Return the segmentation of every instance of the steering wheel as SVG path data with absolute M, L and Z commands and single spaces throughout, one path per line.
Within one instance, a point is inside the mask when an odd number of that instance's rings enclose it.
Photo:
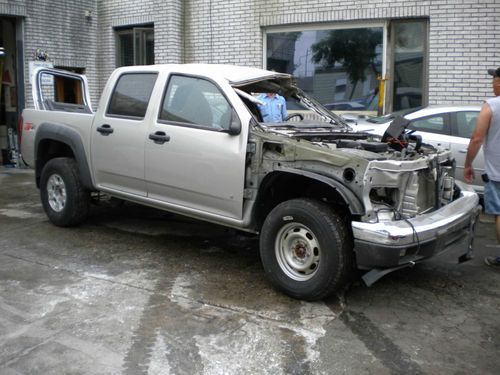
M 302 114 L 298 113 L 293 113 L 295 114 L 291 114 L 286 117 L 285 117 L 284 121 L 288 121 L 292 118 L 295 117 L 299 117 L 301 121 L 302 119 L 303 121 L 304 117 Z

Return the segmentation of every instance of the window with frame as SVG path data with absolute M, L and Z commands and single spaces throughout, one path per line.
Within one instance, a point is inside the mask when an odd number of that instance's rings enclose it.
M 157 77 L 157 73 L 127 73 L 120 76 L 113 91 L 106 114 L 110 116 L 122 116 L 136 119 L 140 119 L 144 118 L 155 82 Z
M 376 109 L 378 84 L 377 77 L 382 72 L 383 32 L 383 26 L 359 27 L 344 29 L 323 29 L 285 32 L 275 32 L 269 31 L 266 35 L 267 69 L 293 74 L 296 78 L 299 87 L 313 96 L 326 107 L 333 110 L 347 110 L 352 109 L 361 110 Z
M 300 29 L 268 30 L 265 35 L 266 53 L 266 68 L 294 75 L 300 88 L 314 97 L 326 107 L 332 110 L 361 111 L 377 111 L 382 114 L 379 108 L 379 93 L 381 78 L 386 80 L 382 102 L 385 113 L 403 109 L 420 107 L 427 104 L 428 20 L 423 18 L 390 21 L 386 23 L 354 24 L 350 28 L 343 25 L 317 26 L 305 26 Z
M 437 116 L 426 117 L 426 118 L 414 120 L 409 123 L 408 129 L 413 130 L 424 132 L 434 133 L 439 134 L 448 134 L 445 115 L 435 115 Z
M 456 128 L 452 130 L 452 135 L 465 138 L 470 138 L 476 125 L 477 119 L 479 115 L 479 111 L 462 111 L 456 113 Z
M 137 27 L 117 29 L 116 32 L 116 63 L 118 67 L 122 66 L 141 65 L 150 65 L 154 64 L 154 29 L 153 25 L 143 25 Z
M 426 20 L 398 20 L 391 23 L 392 46 L 391 64 L 392 90 L 392 99 L 390 108 L 394 111 L 409 108 L 413 108 L 425 105 L 426 99 L 426 67 L 427 61 L 426 57 L 427 45 L 427 24 Z
M 191 77 L 178 75 L 173 75 L 169 80 L 159 116 L 159 120 L 209 128 L 217 130 L 228 130 L 232 119 L 232 108 L 226 98 L 215 84 L 207 80 L 195 77 Z

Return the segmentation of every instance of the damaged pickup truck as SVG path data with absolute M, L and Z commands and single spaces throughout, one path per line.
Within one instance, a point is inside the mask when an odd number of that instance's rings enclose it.
M 86 219 L 91 203 L 100 193 L 260 235 L 260 252 L 264 270 L 274 286 L 293 297 L 308 300 L 321 299 L 344 286 L 356 269 L 366 270 L 364 280 L 369 285 L 388 272 L 412 265 L 447 250 L 453 250 L 462 261 L 470 256 L 475 222 L 479 212 L 478 195 L 454 178 L 454 164 L 449 151 L 435 148 L 404 132 L 404 123 L 396 121 L 383 138 L 352 131 L 346 123 L 296 87 L 290 75 L 246 67 L 190 64 L 123 67 L 114 71 L 104 88 L 97 111 L 92 111 L 85 76 L 40 67 L 34 76 L 33 89 L 34 109 L 25 109 L 22 115 L 22 157 L 33 166 L 44 209 L 51 222 L 59 226 L 77 225 Z M 256 93 L 277 92 L 308 109 L 307 118 L 298 113 L 283 123 L 263 123 Z M 70 103 L 65 102 L 61 87 L 75 87 L 77 95 L 70 95 Z M 66 80 L 75 80 L 71 86 L 60 84 Z

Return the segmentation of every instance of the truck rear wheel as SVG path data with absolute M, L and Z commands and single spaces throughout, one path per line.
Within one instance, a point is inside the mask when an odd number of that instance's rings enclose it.
M 40 188 L 41 199 L 43 207 L 50 221 L 55 225 L 65 227 L 77 225 L 84 221 L 89 212 L 90 194 L 83 186 L 79 178 L 78 167 L 75 160 L 71 158 L 54 158 L 45 165 L 41 173 Z
M 294 199 L 282 203 L 274 208 L 267 217 L 262 228 L 260 239 L 260 254 L 264 269 L 270 280 L 276 287 L 292 297 L 307 300 L 318 300 L 328 296 L 343 285 L 352 268 L 352 242 L 349 236 L 345 225 L 337 214 L 325 203 L 311 199 Z

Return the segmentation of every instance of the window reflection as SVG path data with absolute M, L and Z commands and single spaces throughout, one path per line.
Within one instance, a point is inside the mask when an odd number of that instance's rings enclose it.
M 156 81 L 157 75 L 156 73 L 127 73 L 120 76 L 111 97 L 109 106 L 107 111 L 107 115 L 114 116 L 123 116 L 141 119 L 145 116 L 150 97 Z
M 424 40 L 425 32 L 424 28 L 425 24 L 419 20 L 414 22 L 394 23 L 394 30 L 395 45 L 394 50 L 394 67 L 393 110 L 417 107 L 422 105 L 423 66 L 424 58 Z
M 445 126 L 445 119 L 443 115 L 439 115 L 421 119 L 412 121 L 408 127 L 410 129 L 425 132 L 440 134 L 447 134 L 447 130 Z
M 214 84 L 204 79 L 174 75 L 169 81 L 159 118 L 161 120 L 202 126 L 218 130 L 228 130 L 231 122 L 232 109 L 226 98 Z
M 476 124 L 479 113 L 479 111 L 475 111 L 467 112 L 456 112 L 456 129 L 452 129 L 452 135 L 465 138 L 469 138 L 471 137 Z
M 267 69 L 293 74 L 297 78 L 298 86 L 313 96 L 328 108 L 336 110 L 376 110 L 378 85 L 377 76 L 381 73 L 383 44 L 383 31 L 382 27 L 333 30 L 322 30 L 295 32 L 267 33 Z

